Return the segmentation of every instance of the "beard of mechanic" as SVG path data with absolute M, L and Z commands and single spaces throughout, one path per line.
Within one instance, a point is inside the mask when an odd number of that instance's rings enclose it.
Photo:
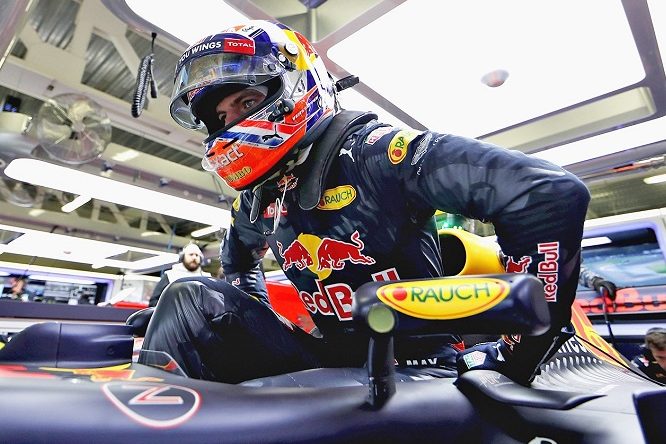
M 144 349 L 168 352 L 190 377 L 236 383 L 250 379 L 318 367 L 349 367 L 361 371 L 367 356 L 367 338 L 351 321 L 351 294 L 362 284 L 375 280 L 424 279 L 443 275 L 434 215 L 436 209 L 493 223 L 502 252 L 514 262 L 527 264 L 521 272 L 542 273 L 552 327 L 542 336 L 524 337 L 511 336 L 463 350 L 456 335 L 418 340 L 396 338 L 396 373 L 405 378 L 450 377 L 475 369 L 493 369 L 523 384 L 529 384 L 545 358 L 566 338 L 580 266 L 580 242 L 590 194 L 577 177 L 554 164 L 476 140 L 444 133 L 397 128 L 378 122 L 375 114 L 341 110 L 337 92 L 354 85 L 344 79 L 335 83 L 314 48 L 303 36 L 285 26 L 264 21 L 252 21 L 205 38 L 187 49 L 178 62 L 170 109 L 174 121 L 189 129 L 208 129 L 202 165 L 240 193 L 232 206 L 232 221 L 220 251 L 226 282 L 199 278 L 174 283 L 165 290 L 145 336 Z M 270 247 L 317 326 L 320 336 L 307 334 L 276 315 L 270 306 L 260 262 Z

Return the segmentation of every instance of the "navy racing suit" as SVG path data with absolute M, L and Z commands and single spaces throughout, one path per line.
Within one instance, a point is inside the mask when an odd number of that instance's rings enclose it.
M 353 290 L 367 282 L 442 276 L 442 259 L 433 215 L 437 209 L 493 223 L 500 245 L 509 262 L 526 266 L 513 271 L 530 272 L 542 278 L 553 324 L 549 338 L 530 346 L 536 350 L 520 365 L 535 366 L 555 334 L 568 322 L 578 277 L 580 241 L 590 193 L 575 176 L 551 163 L 469 138 L 434 132 L 395 128 L 372 120 L 357 126 L 327 154 L 318 152 L 317 141 L 307 159 L 278 180 L 266 183 L 259 191 L 243 191 L 233 204 L 231 225 L 220 254 L 226 281 L 258 300 L 257 305 L 267 305 L 266 290 L 259 264 L 269 247 L 315 322 L 322 338 L 306 339 L 305 349 L 289 355 L 300 362 L 285 366 L 296 370 L 314 365 L 363 366 L 367 344 L 350 322 Z M 452 369 L 461 338 L 453 335 L 443 338 L 395 343 L 397 366 Z M 254 323 L 247 333 L 269 342 L 275 337 L 275 347 L 286 347 L 282 336 Z M 154 349 L 167 346 L 169 332 L 150 331 L 143 346 Z M 249 377 L 276 373 L 264 369 L 249 373 Z M 235 359 L 231 365 L 243 365 Z

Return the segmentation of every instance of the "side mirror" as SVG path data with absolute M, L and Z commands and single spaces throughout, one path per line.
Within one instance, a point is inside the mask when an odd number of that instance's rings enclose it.
M 356 290 L 352 307 L 353 320 L 371 333 L 368 362 L 370 386 L 370 404 L 379 408 L 395 391 L 394 372 L 393 336 L 430 335 L 453 333 L 462 334 L 510 334 L 539 335 L 545 333 L 550 326 L 550 318 L 542 282 L 532 274 L 499 274 L 445 277 L 428 279 L 366 283 Z

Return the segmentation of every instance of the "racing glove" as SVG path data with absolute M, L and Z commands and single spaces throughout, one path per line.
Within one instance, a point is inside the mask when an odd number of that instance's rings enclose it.
M 601 296 L 610 298 L 611 301 L 614 301 L 616 297 L 617 289 L 616 285 L 612 282 L 604 279 L 600 277 L 596 277 L 592 279 L 591 284 L 595 291 Z

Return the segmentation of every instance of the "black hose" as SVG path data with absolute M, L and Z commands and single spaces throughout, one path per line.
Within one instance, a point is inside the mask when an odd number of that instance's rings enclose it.
M 145 107 L 149 86 L 151 98 L 157 98 L 158 94 L 157 85 L 154 79 L 153 69 L 154 55 L 154 44 L 157 34 L 152 32 L 151 53 L 142 59 L 139 66 L 131 107 L 131 113 L 133 117 L 138 118 Z
M 131 113 L 133 117 L 138 118 L 144 108 L 146 100 L 149 84 L 152 84 L 151 74 L 153 55 L 151 54 L 142 58 L 138 71 L 134 94 L 132 100 Z M 152 97 L 156 97 L 156 94 Z

